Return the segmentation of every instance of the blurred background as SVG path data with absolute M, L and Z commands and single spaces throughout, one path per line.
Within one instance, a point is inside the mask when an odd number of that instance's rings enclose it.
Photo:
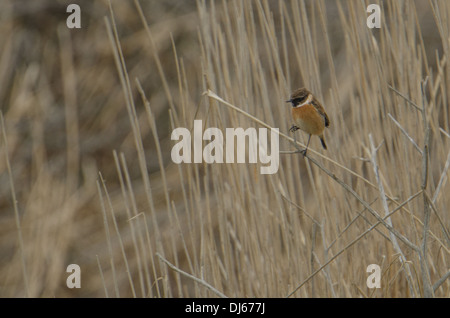
M 312 148 L 353 171 L 353 175 L 326 160 L 321 161 L 384 215 L 378 189 L 367 184 L 376 184 L 372 168 L 367 161 L 368 133 L 374 134 L 377 145 L 385 142 L 378 158 L 391 209 L 421 189 L 421 160 L 415 148 L 387 115 L 392 114 L 423 148 L 424 138 L 422 116 L 404 99 L 387 86 L 394 87 L 422 107 L 420 82 L 429 76 L 426 94 L 429 107 L 427 114 L 432 127 L 429 188 L 437 213 L 431 216 L 428 261 L 432 284 L 448 272 L 449 188 L 447 184 L 449 143 L 449 117 L 447 95 L 449 84 L 448 42 L 450 5 L 445 1 L 233 1 L 132 1 L 114 0 L 108 1 L 0 0 L 0 109 L 4 119 L 0 150 L 0 297 L 195 297 L 216 296 L 199 284 L 168 268 L 156 253 L 184 271 L 203 279 L 230 297 L 283 297 L 372 224 L 375 219 L 351 221 L 364 207 L 319 170 L 301 158 L 281 156 L 281 167 L 277 176 L 261 176 L 253 165 L 172 164 L 170 153 L 174 143 L 169 137 L 174 126 L 192 128 L 194 119 L 203 119 L 204 127 L 254 127 L 258 125 L 202 94 L 208 89 L 286 134 L 291 125 L 289 108 L 284 102 L 295 88 L 306 86 L 322 101 L 333 125 L 325 133 L 330 150 L 322 152 L 318 140 L 312 140 Z M 384 228 L 371 232 L 293 295 L 303 297 L 423 297 L 423 284 L 418 274 L 409 277 Z M 424 203 L 414 198 L 395 216 L 394 227 L 418 245 L 421 241 Z M 373 262 L 383 267 L 383 289 L 367 290 L 365 268 Z M 367 4 L 378 3 L 382 9 L 382 29 L 367 29 Z M 77 263 L 81 268 L 81 289 L 70 289 L 66 285 L 66 266 Z M 67 7 L 72 2 L 81 7 L 81 29 L 66 28 Z M 420 273 L 418 255 L 402 246 L 415 271 Z M 450 297 L 450 285 L 447 279 L 435 292 L 440 297 Z M 128 75 L 130 88 L 123 88 L 119 68 Z M 294 149 L 287 140 L 281 140 L 281 150 Z M 122 65 L 116 57 L 115 44 L 121 47 Z M 108 25 L 117 32 L 114 39 L 108 31 Z M 305 143 L 306 136 L 298 132 L 299 141 Z
M 1 1 L 0 27 L 6 36 L 1 38 L 1 79 L 0 98 L 8 139 L 8 150 L 22 225 L 31 296 L 64 297 L 77 296 L 102 296 L 102 291 L 83 288 L 82 292 L 65 288 L 65 267 L 71 263 L 95 262 L 95 255 L 106 252 L 99 242 L 105 239 L 95 181 L 100 170 L 112 189 L 119 189 L 112 150 L 123 152 L 129 161 L 130 178 L 136 179 L 140 172 L 135 162 L 135 150 L 124 98 L 104 20 L 110 13 L 107 1 L 78 1 L 81 11 L 81 29 L 68 29 L 66 7 L 74 1 L 26 1 Z M 198 60 L 196 5 L 194 1 L 143 1 L 142 6 L 148 20 L 171 89 L 177 89 L 176 69 L 170 34 L 182 52 L 187 72 L 192 75 L 193 95 L 199 100 L 201 92 L 197 83 L 201 73 Z M 171 148 L 166 96 L 153 60 L 148 38 L 132 1 L 113 1 L 116 21 L 121 27 L 119 31 L 130 78 L 139 77 L 156 113 L 163 152 L 167 161 Z M 15 272 L 13 264 L 20 260 L 20 256 L 11 195 L 11 188 L 5 163 L 5 148 L 2 141 L 2 151 L 0 184 L 1 234 L 1 278 L 0 296 L 26 296 L 20 271 Z M 147 125 L 143 127 L 142 136 L 148 156 L 149 173 L 159 170 L 157 158 L 153 156 L 154 142 Z M 88 285 L 90 275 L 83 265 L 83 285 Z

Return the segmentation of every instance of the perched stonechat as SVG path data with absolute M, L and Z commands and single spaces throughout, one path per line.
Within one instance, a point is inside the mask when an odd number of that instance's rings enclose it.
M 287 102 L 292 103 L 292 115 L 295 124 L 290 129 L 290 131 L 294 132 L 299 129 L 304 131 L 310 135 L 305 149 L 301 151 L 305 157 L 311 137 L 311 135 L 316 135 L 320 138 L 323 148 L 327 149 L 323 134 L 324 128 L 330 126 L 330 121 L 322 105 L 313 95 L 310 91 L 305 88 L 299 88 L 292 93 L 291 98 Z

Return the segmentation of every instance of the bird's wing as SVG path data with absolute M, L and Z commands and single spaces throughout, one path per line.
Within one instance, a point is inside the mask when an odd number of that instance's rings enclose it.
M 325 123 L 325 127 L 328 127 L 330 125 L 330 121 L 328 116 L 325 111 L 322 105 L 317 100 L 313 99 L 312 103 L 313 105 L 319 113 L 324 119 Z

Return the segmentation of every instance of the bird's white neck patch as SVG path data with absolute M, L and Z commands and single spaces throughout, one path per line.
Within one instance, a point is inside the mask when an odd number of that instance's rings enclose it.
M 302 103 L 294 107 L 297 108 L 298 108 L 308 104 L 311 104 L 313 98 L 312 94 L 309 94 L 306 100 Z

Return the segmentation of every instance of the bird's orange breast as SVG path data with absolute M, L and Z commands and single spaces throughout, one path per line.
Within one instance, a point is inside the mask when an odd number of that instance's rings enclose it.
M 325 120 L 323 116 L 321 116 L 314 106 L 308 104 L 303 106 L 292 108 L 292 115 L 296 126 L 309 134 L 317 135 L 321 135 L 325 127 Z

